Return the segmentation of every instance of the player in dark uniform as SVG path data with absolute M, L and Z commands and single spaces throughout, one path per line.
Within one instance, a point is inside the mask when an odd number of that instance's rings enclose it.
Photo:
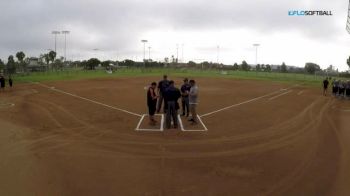
M 166 100 L 165 102 L 163 94 L 165 91 L 169 86 L 169 82 L 167 78 L 167 75 L 164 75 L 162 80 L 158 83 L 158 92 L 159 96 L 157 108 L 157 113 L 159 113 L 162 107 L 162 103 L 164 99 L 164 107 L 163 112 L 166 113 L 167 106 L 166 105 Z
M 0 79 L 0 85 L 1 91 L 4 91 L 5 87 L 5 79 L 1 74 Z
M 9 85 L 12 89 L 13 84 L 13 80 L 11 76 L 9 76 Z
M 346 86 L 346 97 L 349 98 L 350 98 L 350 81 L 347 81 Z
M 147 92 L 147 103 L 149 111 L 149 122 L 151 125 L 155 125 L 157 123 L 154 117 L 156 110 L 157 101 L 158 97 L 155 91 L 155 90 L 157 86 L 156 82 L 153 82 L 149 88 Z
M 180 90 L 174 86 L 174 81 L 170 81 L 169 84 L 169 86 L 164 93 L 165 99 L 167 102 L 166 121 L 166 128 L 169 129 L 171 128 L 171 122 L 173 119 L 174 128 L 177 129 L 178 127 L 178 121 L 177 116 L 179 107 L 178 100 L 181 96 Z
M 327 77 L 323 82 L 323 95 L 326 96 L 327 96 L 327 93 L 329 82 Z
M 187 78 L 185 78 L 184 81 L 184 83 L 181 88 L 182 102 L 182 116 L 185 116 L 185 114 L 188 118 L 189 114 L 189 92 L 191 88 L 191 85 L 189 83 Z
M 336 96 L 337 90 L 337 81 L 334 79 L 333 78 L 332 85 L 332 92 L 333 96 Z
M 343 81 L 339 81 L 339 92 L 338 96 L 340 97 L 344 97 L 345 89 L 345 83 Z

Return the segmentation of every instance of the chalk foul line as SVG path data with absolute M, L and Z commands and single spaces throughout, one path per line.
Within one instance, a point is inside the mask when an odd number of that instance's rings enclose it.
M 57 92 L 74 97 L 80 99 L 93 103 L 99 105 L 112 109 L 122 112 L 139 117 L 142 117 L 142 115 L 123 109 L 108 105 L 94 100 L 83 97 L 67 92 L 66 92 L 62 90 L 56 89 L 58 88 L 48 86 L 41 83 L 35 82 L 32 83 L 35 84 L 36 84 L 44 87 Z
M 269 98 L 270 101 L 282 96 L 287 94 L 293 91 L 291 90 L 290 90 L 286 92 L 273 97 Z
M 223 108 L 218 110 L 201 115 L 200 117 L 204 117 L 212 115 L 216 113 L 224 111 L 242 105 L 256 101 L 261 99 L 275 94 L 281 92 L 286 91 L 288 91 L 284 93 L 277 96 L 281 96 L 283 95 L 291 92 L 290 89 L 294 88 L 299 86 L 300 85 L 296 85 L 287 89 L 282 89 L 269 93 L 265 95 L 254 98 L 243 102 L 239 103 L 226 107 Z

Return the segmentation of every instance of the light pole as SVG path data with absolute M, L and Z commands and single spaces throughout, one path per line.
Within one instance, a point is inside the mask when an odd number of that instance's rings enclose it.
M 145 63 L 145 57 L 146 43 L 149 41 L 147 40 L 141 40 L 141 42 L 142 42 L 144 47 L 143 52 L 143 60 Z
M 151 47 L 148 47 L 149 51 L 149 56 L 148 61 L 151 61 Z
M 253 44 L 254 48 L 255 46 L 256 52 L 256 66 L 258 63 L 258 47 L 261 45 L 259 44 Z
M 53 36 L 54 34 L 55 40 L 55 52 L 57 56 L 57 35 L 60 34 L 60 31 L 52 31 Z
M 178 63 L 179 49 L 179 44 L 176 44 L 176 55 L 177 53 L 176 59 L 176 63 Z
M 65 40 L 64 55 L 64 60 L 66 63 L 66 56 L 67 42 L 66 37 L 68 33 L 69 35 L 70 31 L 65 31 L 67 30 L 63 31 L 60 33 L 64 34 Z
M 182 58 L 181 62 L 184 63 L 184 44 L 182 44 Z
M 219 60 L 220 50 L 220 46 L 218 44 L 217 49 L 217 64 L 219 64 Z
M 92 58 L 96 58 L 99 59 L 97 53 L 101 50 L 98 48 L 94 48 L 93 50 L 94 52 L 93 53 L 94 57 Z

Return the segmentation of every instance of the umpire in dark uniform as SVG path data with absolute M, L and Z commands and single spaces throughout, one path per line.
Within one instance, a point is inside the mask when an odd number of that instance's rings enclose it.
M 181 87 L 182 103 L 182 116 L 185 116 L 185 114 L 188 118 L 189 114 L 189 94 L 191 87 L 191 85 L 189 83 L 187 78 L 184 79 L 184 83 Z
M 159 97 L 157 107 L 157 113 L 159 113 L 162 107 L 162 105 L 163 99 L 164 101 L 164 113 L 166 113 L 166 107 L 167 109 L 166 103 L 166 99 L 165 101 L 164 99 L 164 95 L 163 95 L 165 91 L 169 86 L 169 82 L 167 78 L 167 75 L 164 75 L 163 78 L 163 80 L 159 81 L 158 86 L 158 93 Z
M 171 122 L 173 119 L 174 128 L 177 129 L 178 125 L 178 120 L 177 118 L 178 112 L 177 112 L 179 108 L 178 100 L 181 96 L 180 90 L 174 86 L 174 81 L 170 81 L 169 83 L 169 87 L 166 90 L 164 94 L 165 100 L 167 101 L 166 122 L 166 128 L 169 129 L 171 128 Z
M 5 87 L 5 80 L 4 76 L 0 75 L 0 91 L 4 91 Z

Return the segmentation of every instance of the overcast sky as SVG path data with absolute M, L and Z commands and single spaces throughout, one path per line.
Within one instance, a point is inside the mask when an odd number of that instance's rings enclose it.
M 146 56 L 148 59 L 148 47 L 151 47 L 151 58 L 155 60 L 162 60 L 166 57 L 177 56 L 177 44 L 179 61 L 209 61 L 230 64 L 244 60 L 251 64 L 255 64 L 255 50 L 252 44 L 257 43 L 261 44 L 258 50 L 258 63 L 271 64 L 280 64 L 284 62 L 289 65 L 304 66 L 305 62 L 315 62 L 325 68 L 331 64 L 342 70 L 347 70 L 346 59 L 350 54 L 350 36 L 345 29 L 348 6 L 348 0 L 217 0 L 68 0 L 0 0 L 1 11 L 0 24 L 0 58 L 6 60 L 8 56 L 22 50 L 29 56 L 36 56 L 50 49 L 54 49 L 54 38 L 50 31 L 55 30 L 68 30 L 72 32 L 67 36 L 67 58 L 71 60 L 85 59 L 95 56 L 102 59 L 122 60 L 126 58 L 136 60 L 143 60 L 143 46 L 140 39 L 148 39 Z M 332 11 L 333 16 L 288 16 L 288 10 L 319 10 Z M 58 56 L 64 56 L 64 36 L 59 35 L 57 45 Z

